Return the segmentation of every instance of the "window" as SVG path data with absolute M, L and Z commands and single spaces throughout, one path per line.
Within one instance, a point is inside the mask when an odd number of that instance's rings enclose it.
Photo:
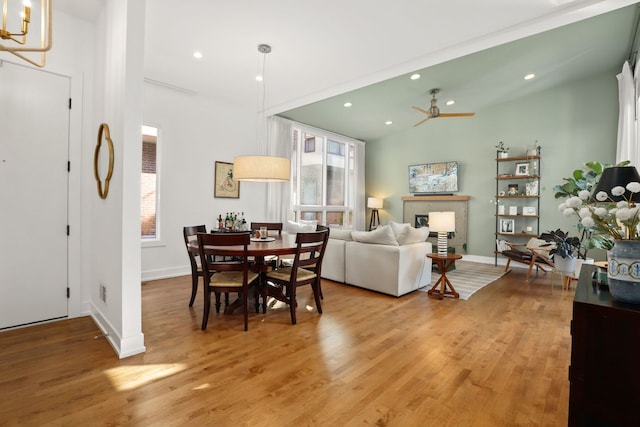
M 312 130 L 294 126 L 293 133 L 293 157 L 292 166 L 293 170 L 292 193 L 293 208 L 297 220 L 316 220 L 322 224 L 349 228 L 353 227 L 353 219 L 354 201 L 356 192 L 355 165 L 356 146 L 354 141 L 334 135 L 329 136 L 318 130 Z
M 157 164 L 158 128 L 149 126 L 143 126 L 142 131 L 142 153 L 141 176 L 141 237 L 143 241 L 151 241 L 159 239 L 157 214 L 158 210 L 158 193 Z

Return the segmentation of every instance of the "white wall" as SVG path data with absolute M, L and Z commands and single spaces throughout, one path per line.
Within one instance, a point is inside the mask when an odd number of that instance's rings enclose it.
M 159 214 L 160 244 L 142 247 L 142 279 L 147 280 L 191 273 L 181 230 L 185 226 L 204 224 L 210 229 L 216 217 L 229 211 L 238 212 L 244 211 L 248 221 L 265 220 L 266 204 L 265 193 L 266 183 L 240 182 L 240 199 L 213 198 L 214 170 L 215 161 L 232 162 L 237 155 L 258 153 L 259 147 L 256 131 L 256 111 L 243 109 L 211 99 L 189 94 L 153 84 L 147 83 L 144 88 L 144 123 L 159 128 L 158 144 L 160 209 Z

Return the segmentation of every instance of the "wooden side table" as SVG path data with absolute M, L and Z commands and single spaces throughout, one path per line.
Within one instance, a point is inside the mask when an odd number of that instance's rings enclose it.
M 436 264 L 441 274 L 441 276 L 427 293 L 431 296 L 433 294 L 441 300 L 446 295 L 450 295 L 455 298 L 459 298 L 459 293 L 457 293 L 446 275 L 447 270 L 452 263 L 462 258 L 462 255 L 449 253 L 447 255 L 443 256 L 434 253 L 425 255 L 432 259 Z M 438 286 L 440 286 L 440 290 L 438 292 Z

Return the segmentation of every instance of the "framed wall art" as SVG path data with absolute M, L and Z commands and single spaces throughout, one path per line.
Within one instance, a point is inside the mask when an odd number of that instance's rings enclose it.
M 529 163 L 516 163 L 515 168 L 515 176 L 528 176 L 529 174 Z
M 509 234 L 514 234 L 515 223 L 515 219 L 500 219 L 500 227 L 499 229 L 500 233 Z
M 230 163 L 215 161 L 214 184 L 214 198 L 239 198 L 240 183 L 233 179 L 233 163 Z

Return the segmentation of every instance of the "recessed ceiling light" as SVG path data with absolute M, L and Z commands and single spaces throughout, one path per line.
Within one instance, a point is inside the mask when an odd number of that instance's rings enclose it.
M 421 75 L 418 73 L 414 73 L 416 74 L 412 74 L 410 77 L 411 80 L 416 80 L 420 79 Z
M 451 105 L 455 104 L 455 101 L 454 100 L 450 100 L 446 102 L 446 105 Z
M 347 108 L 352 106 L 352 103 L 350 102 L 346 102 L 342 105 Z
M 394 123 L 390 120 L 389 120 L 385 122 L 385 125 L 390 125 Z
M 530 80 L 534 78 L 535 78 L 535 74 L 533 73 L 531 73 L 524 76 L 525 81 L 526 80 Z
M 255 80 L 259 82 L 263 81 L 263 76 L 259 75 L 258 74 L 255 78 Z
M 193 53 L 193 57 L 197 59 L 202 59 L 203 57 L 203 56 L 202 52 L 198 51 L 196 51 Z

